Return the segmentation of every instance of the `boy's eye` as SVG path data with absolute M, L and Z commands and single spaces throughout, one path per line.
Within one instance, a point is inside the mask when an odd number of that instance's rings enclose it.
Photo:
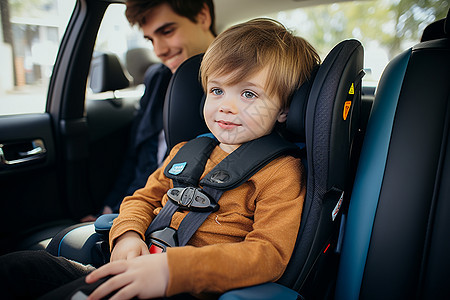
M 217 88 L 213 88 L 212 90 L 211 88 L 211 93 L 214 95 L 218 96 L 223 95 L 223 91 L 221 89 Z
M 256 95 L 256 94 L 250 91 L 246 91 L 245 92 L 244 91 L 242 95 L 244 98 L 251 99 L 258 97 Z

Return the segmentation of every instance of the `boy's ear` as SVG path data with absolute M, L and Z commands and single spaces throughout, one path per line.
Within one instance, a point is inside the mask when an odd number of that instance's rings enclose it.
M 197 21 L 204 29 L 209 31 L 209 29 L 211 25 L 211 17 L 209 8 L 207 4 L 205 2 L 203 6 L 203 7 L 197 15 L 196 17 Z
M 281 110 L 278 116 L 277 121 L 280 123 L 282 123 L 286 121 L 287 119 L 287 117 L 289 109 L 285 109 Z

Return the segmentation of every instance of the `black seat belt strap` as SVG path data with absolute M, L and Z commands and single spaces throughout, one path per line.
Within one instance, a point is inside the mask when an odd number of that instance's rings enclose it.
M 176 211 L 178 209 L 178 205 L 170 201 L 167 201 L 166 205 L 161 209 L 159 213 L 153 220 L 147 230 L 145 234 L 146 239 L 147 241 L 148 237 L 152 232 L 163 229 L 170 226 L 170 223 L 173 215 Z
M 200 212 L 190 211 L 183 219 L 177 231 L 179 240 L 179 246 L 183 246 L 187 244 L 190 239 L 198 229 L 211 213 L 212 212 Z M 214 199 L 217 204 L 220 198 L 224 191 L 225 190 L 220 190 L 211 188 L 206 186 L 203 189 L 206 193 Z
M 200 137 L 184 145 L 175 156 L 164 172 L 168 177 L 173 179 L 173 183 L 174 187 L 197 186 L 199 179 L 203 172 L 206 163 L 212 151 L 218 143 L 217 140 L 207 137 Z M 145 236 L 147 242 L 151 234 L 156 231 L 169 227 L 174 213 L 175 213 L 180 206 L 169 200 L 155 217 L 146 231 Z M 177 175 L 176 179 L 172 177 Z M 192 153 L 196 155 L 193 157 Z M 183 174 L 189 174 L 186 176 Z

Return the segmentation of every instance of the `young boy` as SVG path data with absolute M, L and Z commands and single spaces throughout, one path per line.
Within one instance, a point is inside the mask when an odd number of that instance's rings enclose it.
M 182 146 L 182 143 L 173 149 L 162 167 L 150 176 L 145 187 L 123 201 L 119 216 L 115 221 L 110 233 L 110 240 L 112 251 L 111 262 L 88 275 L 85 282 L 92 283 L 106 276 L 115 275 L 101 285 L 88 298 L 99 299 L 117 290 L 116 298 L 149 298 L 175 295 L 181 293 L 220 293 L 232 289 L 277 280 L 283 273 L 292 253 L 300 222 L 300 217 L 305 191 L 300 160 L 290 156 L 282 156 L 272 161 L 239 187 L 225 192 L 220 199 L 220 209 L 208 217 L 191 239 L 188 246 L 168 248 L 166 253 L 149 255 L 148 245 L 143 241 L 145 231 L 155 216 L 168 201 L 167 191 L 173 187 L 173 182 L 165 176 L 163 170 Z M 245 143 L 271 133 L 276 123 L 281 123 L 286 120 L 290 99 L 293 93 L 308 77 L 312 69 L 320 60 L 315 50 L 304 40 L 289 33 L 280 23 L 267 19 L 257 19 L 235 26 L 220 34 L 207 50 L 201 65 L 201 80 L 207 96 L 204 108 L 204 118 L 209 129 L 219 142 L 207 161 L 202 177 L 229 154 Z M 177 211 L 172 218 L 171 227 L 177 229 L 187 211 Z

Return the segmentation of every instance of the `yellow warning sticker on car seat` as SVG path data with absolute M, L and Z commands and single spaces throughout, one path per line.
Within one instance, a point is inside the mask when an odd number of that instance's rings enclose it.
M 349 94 L 353 95 L 355 93 L 354 88 L 354 84 L 352 83 L 348 93 Z
M 347 101 L 344 103 L 343 116 L 343 117 L 344 122 L 347 118 L 351 107 L 352 102 L 351 101 Z

